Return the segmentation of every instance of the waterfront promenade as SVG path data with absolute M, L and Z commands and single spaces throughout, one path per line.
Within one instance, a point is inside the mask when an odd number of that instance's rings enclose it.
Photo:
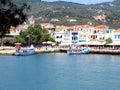
M 65 52 L 66 53 L 68 49 L 67 47 L 42 47 L 40 48 L 35 48 L 36 55 L 37 54 L 41 53 L 45 53 L 58 52 Z M 96 48 L 98 49 L 92 48 L 90 48 L 90 53 L 97 54 L 120 54 L 120 49 L 108 49 L 102 48 L 104 49 L 100 49 Z M 13 54 L 15 51 L 15 47 L 4 47 L 2 48 L 4 49 L 0 50 L 0 55 L 13 55 Z
M 13 55 L 13 54 L 15 51 L 15 47 L 8 47 L 4 46 L 6 47 L 2 47 L 2 49 L 0 49 L 0 55 Z
M 67 52 L 68 48 L 64 48 L 56 47 L 42 47 L 38 48 L 35 48 L 35 50 L 36 54 L 41 53 L 55 52 L 59 52 L 61 51 L 65 52 L 63 51 Z M 4 48 L 0 50 L 0 55 L 13 55 L 13 54 L 15 51 L 15 47 L 2 47 Z

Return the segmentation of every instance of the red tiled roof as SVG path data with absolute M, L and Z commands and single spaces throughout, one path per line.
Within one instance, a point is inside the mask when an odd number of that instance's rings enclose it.
M 115 29 L 115 32 L 120 32 L 120 28 L 119 27 L 116 31 Z
M 67 29 L 69 27 L 65 26 L 61 25 L 63 26 L 56 26 L 57 29 Z
M 96 29 L 107 29 L 109 27 L 106 25 L 99 25 L 94 28 Z

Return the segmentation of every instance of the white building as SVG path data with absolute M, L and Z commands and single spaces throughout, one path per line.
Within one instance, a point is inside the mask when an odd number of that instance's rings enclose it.
M 120 28 L 116 30 L 115 29 L 114 34 L 113 43 L 112 44 L 116 45 L 120 45 Z

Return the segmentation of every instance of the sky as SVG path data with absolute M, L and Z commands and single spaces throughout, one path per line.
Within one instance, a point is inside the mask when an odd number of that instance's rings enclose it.
M 41 0 L 44 1 L 62 1 L 75 2 L 82 4 L 95 4 L 103 2 L 110 2 L 115 0 Z

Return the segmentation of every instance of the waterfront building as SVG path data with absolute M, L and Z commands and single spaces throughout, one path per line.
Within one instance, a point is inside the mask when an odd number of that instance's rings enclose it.
M 72 32 L 68 29 L 64 31 L 62 37 L 63 37 L 62 40 L 61 45 L 70 45 L 71 44 L 71 40 L 70 36 L 71 38 L 70 33 Z
M 18 25 L 16 28 L 11 26 L 10 31 L 10 35 L 19 35 L 19 34 L 21 31 L 20 27 L 21 29 L 21 25 Z
M 120 45 L 120 28 L 114 31 L 114 36 L 113 43 L 112 44 L 116 45 Z
M 107 29 L 108 31 L 109 27 L 105 25 L 97 25 L 99 26 L 95 26 L 91 34 L 90 35 L 89 41 L 90 39 L 89 44 L 90 45 L 104 45 L 105 43 L 105 37 L 106 33 L 104 32 L 103 31 Z
M 102 31 L 101 29 L 101 34 L 104 35 L 104 40 L 109 39 L 107 38 L 111 38 L 113 41 L 115 39 L 114 35 L 115 29 L 103 29 Z
M 88 45 L 90 40 L 90 35 L 93 33 L 94 27 L 89 25 L 80 25 L 75 27 L 77 28 L 75 29 L 79 30 L 78 44 L 84 45 Z
M 76 44 L 78 44 L 78 40 L 79 34 L 78 36 L 79 31 L 78 30 L 75 30 L 71 31 L 71 43 Z
M 114 30 L 108 28 L 108 26 L 104 25 L 100 25 L 95 27 L 88 25 L 76 25 L 72 26 L 68 26 L 70 27 L 64 26 L 56 26 L 55 33 L 54 37 L 55 37 L 56 42 L 59 42 L 61 46 L 62 45 L 68 45 L 72 44 L 85 45 L 104 45 L 105 43 L 105 41 L 108 37 L 113 36 L 114 36 L 113 30 L 114 32 Z
M 55 33 L 54 37 L 56 42 L 57 42 L 61 45 L 64 45 L 69 44 L 70 40 L 70 35 L 69 37 L 70 33 L 68 30 L 68 27 L 66 26 L 56 26 Z
M 105 44 L 105 40 L 109 38 L 111 38 L 113 41 L 112 45 L 113 44 L 118 44 L 120 41 L 120 29 L 114 30 L 116 29 L 109 29 L 109 27 L 105 25 L 100 25 L 93 27 L 95 26 L 87 25 L 80 25 L 68 26 L 70 27 L 66 26 L 56 26 L 56 28 L 53 24 L 49 23 L 40 23 L 41 27 L 47 29 L 52 37 L 54 37 L 56 42 L 60 44 L 58 45 L 70 45 L 75 43 L 79 45 L 103 45 Z M 31 23 L 33 25 L 34 22 L 33 19 L 28 19 L 29 23 L 25 21 L 23 25 L 19 25 L 15 28 L 16 27 L 11 27 L 10 32 L 10 34 L 8 35 L 7 33 L 7 37 L 8 36 L 10 35 L 17 36 L 15 35 L 19 35 L 20 32 L 26 30 L 27 27 L 28 29 L 28 25 L 29 27 Z
M 54 36 L 55 30 L 55 26 L 51 23 L 42 23 L 39 25 L 43 28 L 47 29 L 50 35 L 53 36 Z

